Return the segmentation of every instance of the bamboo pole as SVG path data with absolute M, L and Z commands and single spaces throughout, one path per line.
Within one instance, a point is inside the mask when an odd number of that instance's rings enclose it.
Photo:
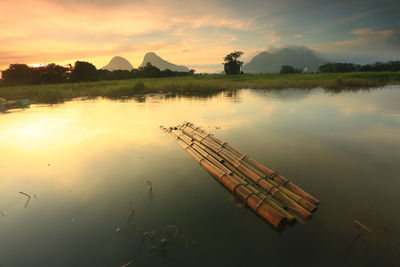
M 287 205 L 278 199 L 274 198 L 267 194 L 267 192 L 261 188 L 258 187 L 255 183 L 239 172 L 231 165 L 227 162 L 224 162 L 225 167 L 226 166 L 237 175 L 248 183 L 247 187 L 263 200 L 277 210 L 287 218 L 289 222 L 294 222 L 297 218 L 287 211 L 288 207 Z
M 288 207 L 282 202 L 277 199 L 275 199 L 268 195 L 265 191 L 261 191 L 262 189 L 255 187 L 258 187 L 254 182 L 244 175 L 234 167 L 234 166 L 223 160 L 222 162 L 219 162 L 228 173 L 232 173 L 234 174 L 243 180 L 247 183 L 246 187 L 247 187 L 259 197 L 262 199 L 267 203 L 277 210 L 282 214 L 290 221 L 294 221 L 296 218 L 291 214 L 286 211 Z M 207 151 L 207 153 L 216 159 L 219 156 L 212 151 Z M 196 149 L 197 147 L 196 145 L 197 141 L 193 141 L 195 142 L 192 142 L 194 148 Z
M 276 172 L 272 170 L 260 163 L 254 160 L 248 156 L 235 149 L 235 148 L 215 137 L 211 134 L 208 134 L 203 130 L 199 127 L 195 127 L 193 124 L 188 122 L 183 124 L 183 127 L 188 127 L 195 131 L 199 133 L 200 136 L 204 138 L 208 138 L 212 140 L 229 151 L 237 157 L 247 163 L 253 166 L 264 174 L 269 176 L 273 180 L 298 195 L 305 199 L 312 204 L 315 205 L 321 202 L 303 190 L 295 184 Z
M 222 160 L 216 162 L 216 165 L 222 167 L 220 168 L 229 173 L 234 174 L 243 180 L 247 183 L 246 187 L 247 187 L 258 196 L 274 208 L 278 210 L 282 214 L 286 216 L 289 221 L 295 220 L 295 217 L 286 211 L 287 207 L 281 202 L 278 203 L 276 199 L 274 199 L 268 195 L 265 194 L 258 189 L 255 188 L 256 184 L 251 180 L 239 171 L 232 165 L 222 159 Z M 192 147 L 201 153 L 206 153 L 210 156 L 216 161 L 219 157 L 217 154 L 210 150 L 207 151 L 199 147 L 197 144 L 200 144 L 196 140 L 192 140 Z
M 265 190 L 268 194 L 285 203 L 289 208 L 298 213 L 301 217 L 306 218 L 310 217 L 311 213 L 298 203 L 277 189 L 281 186 L 275 186 L 271 184 L 266 180 L 250 170 L 242 163 L 235 159 L 235 156 L 230 153 L 223 148 L 213 142 L 206 140 L 199 136 L 184 129 L 179 129 L 189 137 L 196 140 L 204 145 L 208 146 L 212 150 L 221 156 L 221 157 L 232 165 L 251 180 L 256 184 Z
M 293 192 L 289 190 L 273 180 L 268 177 L 267 177 L 261 172 L 257 169 L 250 165 L 244 163 L 245 167 L 249 169 L 260 177 L 262 177 L 268 181 L 269 183 L 280 191 L 285 194 L 305 208 L 309 211 L 311 212 L 316 210 L 316 206 L 312 204 L 305 199 Z M 236 158 L 237 161 L 240 162 L 240 158 Z
M 273 208 L 266 203 L 247 188 L 245 186 L 245 182 L 241 183 L 241 181 L 235 177 L 229 175 L 210 162 L 207 158 L 204 157 L 194 149 L 190 146 L 186 144 L 180 137 L 177 141 L 192 158 L 194 159 L 204 168 L 215 178 L 237 197 L 243 201 L 246 205 L 276 228 L 279 228 L 284 221 L 285 221 L 285 217 Z
M 204 146 L 200 144 L 195 140 L 190 141 L 187 135 L 181 134 L 177 131 L 172 130 L 171 134 L 178 139 L 182 140 L 188 146 L 190 146 L 200 154 L 207 159 L 213 164 L 226 173 L 242 183 L 246 183 L 245 187 L 246 187 L 253 193 L 272 207 L 285 217 L 291 222 L 297 219 L 291 214 L 284 209 L 288 207 L 282 207 L 282 205 L 272 198 L 254 187 L 254 183 L 245 176 L 242 176 L 233 166 L 226 162 L 211 150 L 207 151 Z
M 311 216 L 311 213 L 305 208 L 307 207 L 314 211 L 315 208 L 312 204 L 308 203 L 308 205 L 304 207 L 298 203 L 302 203 L 292 199 L 281 191 L 278 189 L 282 187 L 278 184 L 272 185 L 268 180 L 263 177 L 258 175 L 248 168 L 247 168 L 245 163 L 241 162 L 238 158 L 225 149 L 214 142 L 206 140 L 195 133 L 189 131 L 183 128 L 181 131 L 190 137 L 209 147 L 212 150 L 217 153 L 225 160 L 231 164 L 237 169 L 253 181 L 259 186 L 264 189 L 272 196 L 282 201 L 290 208 L 295 211 L 299 213 L 302 217 L 307 218 Z

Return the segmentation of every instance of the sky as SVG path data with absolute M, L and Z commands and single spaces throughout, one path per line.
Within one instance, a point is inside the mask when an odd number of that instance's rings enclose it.
M 0 70 L 5 70 L 11 63 L 41 64 L 54 62 L 62 65 L 80 60 L 88 61 L 101 68 L 114 56 L 121 56 L 127 58 L 136 68 L 140 65 L 146 52 L 154 52 L 166 60 L 179 65 L 185 65 L 199 72 L 216 72 L 222 70 L 222 57 L 236 49 L 245 52 L 243 58 L 246 63 L 259 52 L 287 46 L 306 46 L 320 53 L 328 59 L 343 62 L 352 62 L 364 64 L 377 61 L 400 60 L 400 0 L 386 0 L 376 1 L 364 0 L 330 1 L 262 0 L 204 0 L 198 1 L 186 0 L 0 0 Z

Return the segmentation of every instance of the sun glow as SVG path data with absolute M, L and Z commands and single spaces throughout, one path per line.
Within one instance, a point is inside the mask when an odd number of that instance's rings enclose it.
M 45 66 L 48 64 L 42 63 L 36 63 L 32 64 L 27 64 L 31 67 L 37 68 L 40 67 Z

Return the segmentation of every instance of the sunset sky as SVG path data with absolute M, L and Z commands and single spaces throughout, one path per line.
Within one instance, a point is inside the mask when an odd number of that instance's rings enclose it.
M 246 1 L 232 0 L 213 1 L 145 0 L 0 0 L 0 70 L 5 70 L 10 63 L 23 63 L 34 64 L 54 62 L 60 64 L 72 63 L 78 60 L 85 60 L 93 63 L 99 68 L 104 67 L 113 56 L 124 56 L 137 68 L 146 52 L 152 51 L 172 63 L 189 66 L 200 72 L 212 72 L 222 70 L 221 62 L 224 55 L 234 50 L 245 51 L 245 62 L 257 53 L 275 47 L 290 45 L 303 45 L 315 50 L 334 60 L 362 63 L 368 63 L 380 60 L 400 60 L 400 1 L 396 0 L 368 1 L 369 0 L 340 1 L 250 0 Z

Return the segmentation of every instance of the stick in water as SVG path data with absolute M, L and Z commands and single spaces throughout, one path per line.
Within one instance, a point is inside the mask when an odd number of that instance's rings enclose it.
M 28 194 L 24 192 L 20 191 L 19 193 L 24 195 L 30 198 L 31 198 L 31 195 Z
M 353 222 L 357 228 L 362 229 L 369 232 L 373 232 L 372 229 L 371 229 L 363 224 L 358 220 L 354 220 Z

